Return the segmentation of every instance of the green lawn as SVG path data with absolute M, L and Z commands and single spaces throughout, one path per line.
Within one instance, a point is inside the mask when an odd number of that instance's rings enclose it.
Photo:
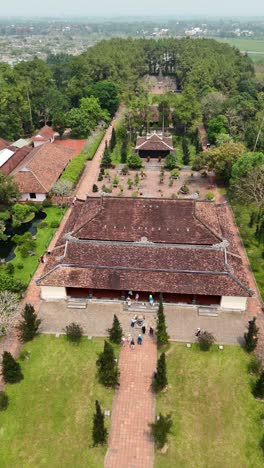
M 259 444 L 264 431 L 260 416 L 264 414 L 264 403 L 256 401 L 253 397 L 250 390 L 253 378 L 248 374 L 247 368 L 250 357 L 239 347 L 226 347 L 221 352 L 214 346 L 210 352 L 202 352 L 194 345 L 188 350 L 185 345 L 173 343 L 167 354 L 167 361 L 169 389 L 157 398 L 157 411 L 166 414 L 171 411 L 174 423 L 172 433 L 169 440 L 169 448 L 167 454 L 163 455 L 159 453 L 156 457 L 156 468 L 220 468 L 225 467 L 234 468 L 264 467 L 264 459 Z
M 246 249 L 250 262 L 253 271 L 263 300 L 264 300 L 264 253 L 264 245 L 258 242 L 254 236 L 256 229 L 256 223 L 252 228 L 248 226 L 250 219 L 250 215 L 253 210 L 253 207 L 244 205 L 237 204 L 232 206 L 238 227 Z
M 227 43 L 238 48 L 238 49 L 242 51 L 257 52 L 262 52 L 264 55 L 264 38 L 263 40 L 259 39 L 241 38 L 232 38 L 222 39 L 216 38 L 218 41 Z
M 29 282 L 31 277 L 34 273 L 37 268 L 39 261 L 40 256 L 44 253 L 50 242 L 57 228 L 53 228 L 49 225 L 53 222 L 57 222 L 60 223 L 65 212 L 65 209 L 56 206 L 52 206 L 43 210 L 47 215 L 44 221 L 48 224 L 48 228 L 42 228 L 38 227 L 36 237 L 36 256 L 28 256 L 27 258 L 23 258 L 17 248 L 15 251 L 16 257 L 8 263 L 14 264 L 15 269 L 14 278 L 22 281 L 26 286 Z M 18 266 L 19 264 L 23 264 L 23 269 L 19 269 Z
M 105 448 L 92 448 L 91 433 L 95 399 L 99 400 L 103 408 L 111 409 L 113 392 L 99 385 L 95 378 L 97 353 L 103 349 L 103 340 L 97 339 L 90 341 L 84 338 L 80 345 L 72 345 L 63 337 L 40 336 L 23 348 L 30 352 L 30 360 L 21 362 L 25 380 L 15 385 L 9 385 L 5 388 L 11 400 L 8 409 L 0 415 L 0 468 L 33 467 L 81 467 L 98 468 L 103 466 Z

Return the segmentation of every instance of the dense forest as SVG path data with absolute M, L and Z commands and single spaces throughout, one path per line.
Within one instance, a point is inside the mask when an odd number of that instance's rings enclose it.
M 254 68 L 251 60 L 236 49 L 212 40 L 168 39 L 152 40 L 112 39 L 97 44 L 78 57 L 64 55 L 50 56 L 46 63 L 36 58 L 29 62 L 21 62 L 13 68 L 5 64 L 0 65 L 0 136 L 8 140 L 13 140 L 18 137 L 30 135 L 37 128 L 47 123 L 61 129 L 65 126 L 73 127 L 73 134 L 85 137 L 99 120 L 108 120 L 117 108 L 120 100 L 129 101 L 134 98 L 136 92 L 140 97 L 140 79 L 145 75 L 169 75 L 175 82 L 179 91 L 189 89 L 189 93 L 200 108 L 206 125 L 209 131 L 209 139 L 213 143 L 215 139 L 215 133 L 226 132 L 236 139 L 243 140 L 249 148 L 252 148 L 259 123 L 262 117 L 263 95 L 261 85 L 254 82 Z M 264 147 L 264 138 L 260 137 L 258 143 L 258 150 Z M 175 105 L 175 114 L 179 105 Z

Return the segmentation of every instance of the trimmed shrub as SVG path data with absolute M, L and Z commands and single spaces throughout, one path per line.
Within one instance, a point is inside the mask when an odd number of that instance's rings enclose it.
M 253 389 L 253 394 L 255 398 L 257 398 L 264 399 L 264 371 L 262 371 L 259 378 L 257 380 Z
M 212 192 L 208 192 L 207 194 L 206 192 L 205 199 L 209 201 L 215 200 L 214 199 L 215 197 L 213 193 Z
M 53 220 L 52 222 L 51 220 L 50 227 L 54 229 L 59 227 L 60 226 L 60 222 L 55 220 Z
M 19 382 L 24 378 L 21 369 L 20 365 L 13 357 L 9 352 L 5 351 L 3 354 L 2 369 L 2 373 L 5 383 L 15 383 Z
M 206 331 L 202 331 L 198 336 L 198 342 L 201 350 L 206 351 L 208 351 L 211 347 L 215 340 L 214 336 L 210 332 Z
M 159 415 L 156 422 L 151 424 L 150 425 L 152 434 L 155 444 L 158 449 L 162 449 L 164 446 L 168 441 L 168 435 L 171 431 L 172 426 L 173 424 L 172 419 L 170 414 L 164 416 L 160 413 Z
M 52 204 L 51 200 L 46 198 L 42 203 L 43 208 L 47 208 L 52 206 Z
M 251 360 L 248 365 L 248 369 L 249 373 L 255 375 L 259 375 L 261 371 L 262 367 L 262 364 L 260 360 L 254 355 L 253 355 Z
M 258 340 L 258 330 L 259 330 L 256 325 L 256 317 L 253 318 L 253 319 L 248 322 L 248 329 L 247 333 L 244 334 L 245 344 L 245 348 L 247 352 L 252 352 L 256 348 Z
M 4 391 L 0 391 L 0 411 L 5 411 L 8 406 L 9 400 L 8 396 Z
M 66 336 L 68 341 L 75 343 L 79 343 L 81 340 L 83 334 L 83 330 L 81 326 L 78 324 L 73 322 L 65 328 Z
M 127 160 L 129 168 L 136 169 L 138 169 L 142 167 L 142 161 L 140 157 L 137 153 L 132 153 L 132 154 L 128 156 Z
M 177 160 L 175 155 L 174 154 L 170 154 L 166 157 L 165 162 L 165 168 L 169 170 L 175 169 L 177 165 Z

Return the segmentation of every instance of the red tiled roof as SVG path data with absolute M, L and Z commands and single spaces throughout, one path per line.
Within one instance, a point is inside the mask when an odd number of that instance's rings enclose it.
M 168 151 L 168 150 L 172 151 L 174 150 L 173 146 L 172 137 L 162 137 L 155 133 L 151 135 L 146 137 L 139 137 L 137 138 L 136 147 L 136 151 L 140 150 L 155 151 Z
M 17 183 L 21 193 L 48 193 L 63 171 L 74 154 L 74 150 L 70 148 L 54 145 L 50 143 L 47 143 L 39 147 L 34 148 L 22 162 L 13 172 L 13 174 Z
M 25 158 L 32 150 L 32 147 L 26 146 L 23 147 L 19 149 L 16 149 L 15 153 L 7 160 L 5 164 L 2 165 L 1 170 L 3 173 L 7 175 L 11 173 Z
M 93 289 L 111 289 L 123 291 L 131 290 L 140 291 L 146 291 L 183 294 L 223 296 L 236 296 L 247 297 L 249 294 L 227 273 L 197 273 L 161 271 L 137 270 L 129 269 L 125 270 L 119 269 L 110 269 L 86 267 L 74 267 L 61 265 L 42 278 L 38 283 L 42 286 L 58 286 Z
M 2 138 L 0 138 L 0 150 L 7 148 L 11 143 L 7 141 Z
M 56 133 L 50 126 L 46 125 L 39 130 L 38 130 L 34 136 L 33 135 L 32 141 L 47 141 L 50 139 L 54 138 L 55 135 L 57 135 L 57 131 Z
M 70 230 L 74 232 L 74 236 L 80 239 L 109 240 L 129 241 L 133 242 L 141 240 L 143 236 L 151 242 L 173 243 L 196 244 L 212 245 L 222 241 L 213 233 L 195 216 L 195 202 L 192 200 L 172 200 L 150 199 L 116 198 L 110 197 L 101 199 L 95 198 L 88 199 L 84 204 L 80 204 L 79 209 L 80 210 L 78 218 Z
M 65 245 L 64 234 L 68 233 L 66 245 L 52 252 L 45 267 L 44 276 L 38 281 L 41 285 L 85 288 L 148 291 L 188 294 L 199 294 L 227 296 L 246 296 L 250 294 L 246 277 L 240 257 L 225 252 L 225 248 L 219 235 L 221 231 L 216 213 L 217 207 L 212 203 L 200 205 L 192 200 L 126 199 L 115 198 L 99 199 L 93 198 L 83 202 L 78 201 L 65 227 L 64 232 L 56 245 Z M 139 229 L 143 221 L 147 231 Z M 195 212 L 199 213 L 198 219 Z M 163 226 L 159 231 L 158 226 Z M 144 238 L 148 236 L 148 242 Z

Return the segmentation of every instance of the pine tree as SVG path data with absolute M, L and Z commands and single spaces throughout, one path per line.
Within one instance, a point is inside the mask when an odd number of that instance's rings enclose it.
M 116 135 L 115 128 L 112 128 L 112 132 L 109 146 L 111 152 L 112 152 L 116 144 Z
M 116 315 L 114 315 L 112 327 L 109 330 L 108 328 L 109 337 L 110 341 L 116 344 L 120 344 L 123 333 L 120 322 Z
M 115 360 L 114 351 L 112 345 L 106 341 L 104 343 L 104 351 L 100 354 L 98 359 L 96 363 L 98 367 L 98 375 L 100 383 L 108 387 L 116 388 L 119 384 L 119 372 L 117 364 Z
M 156 330 L 157 344 L 158 348 L 159 348 L 168 343 L 169 339 L 169 334 L 168 336 L 167 330 L 164 312 L 163 309 L 163 304 L 162 299 L 160 302 L 158 311 L 157 316 L 157 325 Z
M 26 304 L 24 310 L 22 314 L 22 318 L 23 320 L 19 323 L 18 327 L 20 338 L 21 341 L 25 342 L 33 340 L 37 333 L 40 325 L 41 323 L 41 319 L 38 319 L 34 307 L 30 304 Z
M 259 330 L 256 325 L 256 317 L 253 318 L 253 319 L 249 321 L 248 329 L 247 333 L 244 334 L 245 343 L 245 347 L 247 352 L 251 352 L 256 348 L 258 340 L 258 330 Z
M 258 380 L 256 381 L 255 386 L 253 390 L 253 395 L 257 398 L 264 399 L 264 371 L 262 371 Z
M 111 158 L 111 154 L 106 142 L 105 148 L 102 159 L 101 164 L 102 168 L 103 167 L 109 168 L 110 167 L 112 162 Z
M 183 161 L 184 165 L 188 165 L 190 161 L 190 152 L 188 143 L 185 137 L 183 137 L 182 142 L 182 143 Z
M 16 362 L 12 355 L 8 352 L 6 350 L 3 354 L 2 369 L 2 373 L 5 383 L 16 383 L 20 381 L 24 378 L 21 370 L 20 363 Z
M 159 392 L 160 391 L 166 387 L 168 383 L 167 379 L 166 358 L 165 353 L 162 353 L 159 358 L 158 361 L 157 366 L 157 370 L 154 374 L 152 382 L 152 388 L 155 393 Z
M 96 446 L 101 444 L 102 445 L 106 443 L 107 439 L 107 430 L 104 425 L 104 415 L 102 411 L 99 403 L 96 399 L 95 405 L 96 411 L 93 418 L 93 431 L 92 435 L 93 439 L 93 445 Z
M 169 415 L 164 416 L 160 414 L 155 423 L 150 424 L 152 435 L 154 439 L 154 441 L 158 449 L 162 449 L 167 442 L 168 440 L 168 435 L 170 432 L 173 424 L 170 413 Z

